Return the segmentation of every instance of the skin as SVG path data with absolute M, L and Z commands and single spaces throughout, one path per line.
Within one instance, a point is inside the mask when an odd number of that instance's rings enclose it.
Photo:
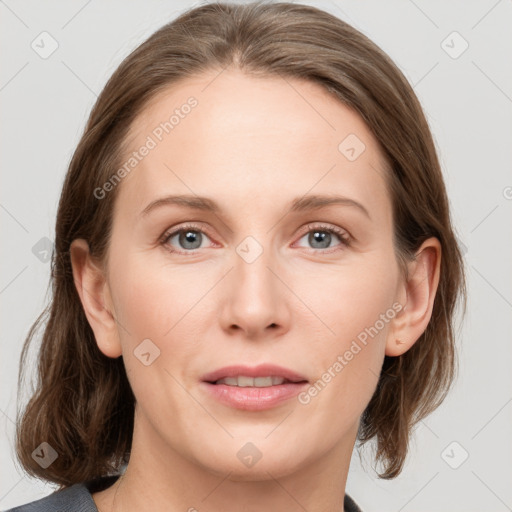
M 199 103 L 121 182 L 116 201 L 108 258 L 103 265 L 91 258 L 85 240 L 74 240 L 71 251 L 75 283 L 100 350 L 109 357 L 122 357 L 137 401 L 131 458 L 123 479 L 93 497 L 99 511 L 171 510 L 226 511 L 342 511 L 346 480 L 360 417 L 375 391 L 384 356 L 397 356 L 409 350 L 424 331 L 430 319 L 439 277 L 441 250 L 437 238 L 426 240 L 409 266 L 408 281 L 401 274 L 393 244 L 392 203 L 384 180 L 386 165 L 381 148 L 359 115 L 331 96 L 319 85 L 297 79 L 255 78 L 233 69 L 205 73 L 168 88 L 150 103 L 132 125 L 128 142 L 132 151 L 143 145 L 149 133 L 192 95 Z M 292 369 L 315 383 L 360 334 L 395 304 L 404 306 L 307 405 L 294 398 L 266 411 L 240 411 L 221 404 L 199 389 L 201 375 L 227 365 L 273 363 Z M 142 218 L 140 214 L 151 201 L 172 194 L 208 196 L 222 208 L 217 214 L 174 205 L 161 206 Z M 341 195 L 363 204 L 370 217 L 353 205 L 332 205 L 312 211 L 291 212 L 290 201 L 306 194 Z M 190 250 L 175 236 L 165 244 L 158 241 L 165 232 L 191 221 L 203 228 L 200 248 Z M 367 147 L 357 159 L 351 162 L 337 148 L 348 134 L 355 134 Z M 147 367 L 133 354 L 136 347 L 147 337 L 160 349 L 160 356 Z M 338 227 L 353 240 L 346 247 L 335 233 L 325 245 L 311 238 L 320 222 L 324 227 Z M 235 250 L 248 235 L 255 238 L 264 251 L 250 264 Z M 261 451 L 261 459 L 250 468 L 241 463 L 236 453 L 249 441 Z

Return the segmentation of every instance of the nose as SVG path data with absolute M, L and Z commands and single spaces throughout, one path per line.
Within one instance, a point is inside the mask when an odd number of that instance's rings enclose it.
M 280 278 L 279 264 L 270 255 L 271 251 L 263 251 L 255 260 L 245 259 L 237 254 L 234 259 L 234 267 L 225 278 L 221 293 L 220 302 L 221 306 L 220 317 L 222 328 L 232 334 L 239 330 L 245 338 L 256 339 L 281 335 L 289 329 L 290 317 L 289 300 L 290 292 Z

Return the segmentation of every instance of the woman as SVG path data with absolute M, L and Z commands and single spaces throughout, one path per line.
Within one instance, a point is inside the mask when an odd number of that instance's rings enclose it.
M 382 478 L 394 478 L 402 471 L 412 427 L 442 403 L 455 374 L 453 315 L 457 301 L 464 296 L 464 270 L 452 225 L 441 170 L 426 119 L 410 85 L 385 53 L 358 31 L 332 15 L 312 7 L 288 3 L 220 4 L 196 7 L 160 29 L 123 61 L 100 94 L 71 162 L 59 202 L 52 270 L 53 299 L 48 309 L 39 362 L 37 391 L 18 420 L 17 455 L 27 473 L 60 485 L 60 491 L 17 510 L 89 510 L 98 512 L 144 510 L 257 510 L 360 511 L 344 489 L 355 442 L 377 441 L 376 461 L 383 464 Z M 43 315 L 29 333 L 23 355 Z

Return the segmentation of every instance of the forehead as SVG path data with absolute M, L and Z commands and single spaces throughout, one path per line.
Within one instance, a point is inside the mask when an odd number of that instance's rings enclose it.
M 123 186 L 136 204 L 151 199 L 160 192 L 178 192 L 208 195 L 213 193 L 221 200 L 230 201 L 237 192 L 254 199 L 263 193 L 279 201 L 288 189 L 293 197 L 310 191 L 316 193 L 337 190 L 373 204 L 386 195 L 384 176 L 385 160 L 379 144 L 358 113 L 349 108 L 318 84 L 309 81 L 283 77 L 254 77 L 237 70 L 208 72 L 172 85 L 151 100 L 133 123 L 127 141 L 126 158 L 146 145 L 150 148 L 123 181 Z

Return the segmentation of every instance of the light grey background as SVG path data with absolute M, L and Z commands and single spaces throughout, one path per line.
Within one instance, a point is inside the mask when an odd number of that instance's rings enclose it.
M 512 510 L 512 390 L 511 381 L 512 245 L 511 228 L 512 200 L 511 146 L 512 138 L 512 2 L 508 0 L 456 1 L 427 0 L 307 1 L 353 24 L 388 52 L 412 83 L 426 111 L 440 154 L 458 235 L 465 246 L 469 289 L 468 315 L 459 332 L 460 374 L 444 405 L 417 427 L 403 474 L 391 482 L 377 479 L 367 448 L 361 465 L 355 453 L 346 489 L 365 512 L 500 511 Z M 96 96 L 121 60 L 153 32 L 187 8 L 202 3 L 187 1 L 101 2 L 97 0 L 57 2 L 0 0 L 2 60 L 0 70 L 1 132 L 1 168 L 0 217 L 2 236 L 0 287 L 2 331 L 0 419 L 2 431 L 1 444 L 0 509 L 4 509 L 42 497 L 55 487 L 26 477 L 14 463 L 14 425 L 19 353 L 28 329 L 45 304 L 50 265 L 45 260 L 43 237 L 52 240 L 56 208 L 64 174 Z M 30 46 L 45 30 L 59 43 L 56 51 L 44 60 Z M 470 455 L 457 469 L 451 468 L 461 462 L 465 452 Z M 469 46 L 459 57 L 466 40 Z

